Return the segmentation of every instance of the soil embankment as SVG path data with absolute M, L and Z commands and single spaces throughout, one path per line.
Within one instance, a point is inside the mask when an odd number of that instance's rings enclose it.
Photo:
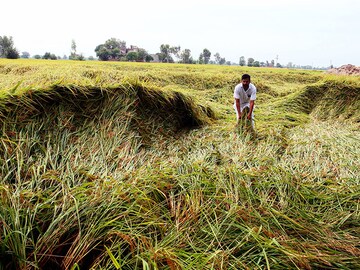
M 333 68 L 327 71 L 327 73 L 341 75 L 349 75 L 360 76 L 360 67 L 350 64 L 346 64 L 348 65 L 344 65 L 338 68 Z

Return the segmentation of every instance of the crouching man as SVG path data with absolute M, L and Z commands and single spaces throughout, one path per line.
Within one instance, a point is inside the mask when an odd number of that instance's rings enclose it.
M 251 128 L 254 132 L 254 113 L 253 115 L 254 107 L 254 103 L 256 99 L 256 89 L 255 85 L 251 83 L 251 79 L 249 74 L 243 74 L 241 79 L 241 83 L 235 86 L 234 93 L 234 100 L 235 98 L 234 107 L 237 118 L 237 125 L 251 123 Z

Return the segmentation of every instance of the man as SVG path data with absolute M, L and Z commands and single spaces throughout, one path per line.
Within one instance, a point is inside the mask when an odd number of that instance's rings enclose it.
M 234 100 L 235 98 L 234 108 L 236 112 L 237 119 L 237 123 L 239 123 L 242 118 L 246 117 L 251 123 L 252 128 L 254 128 L 254 117 L 253 113 L 254 107 L 254 103 L 256 99 L 256 87 L 251 83 L 251 79 L 249 74 L 243 74 L 241 79 L 241 83 L 235 86 L 234 93 Z M 242 116 L 243 113 L 247 115 Z

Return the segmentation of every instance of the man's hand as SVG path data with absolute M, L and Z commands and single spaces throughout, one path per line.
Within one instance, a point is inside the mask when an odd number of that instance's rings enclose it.
M 241 121 L 241 114 L 240 114 L 237 120 L 236 125 L 239 125 Z

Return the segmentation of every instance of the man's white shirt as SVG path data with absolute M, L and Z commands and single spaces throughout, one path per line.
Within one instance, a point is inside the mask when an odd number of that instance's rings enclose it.
M 256 100 L 256 87 L 251 83 L 249 84 L 249 88 L 245 91 L 242 85 L 242 83 L 239 84 L 235 86 L 234 94 L 234 98 L 236 99 L 240 99 L 240 109 L 242 112 L 244 108 L 250 106 L 250 100 Z

